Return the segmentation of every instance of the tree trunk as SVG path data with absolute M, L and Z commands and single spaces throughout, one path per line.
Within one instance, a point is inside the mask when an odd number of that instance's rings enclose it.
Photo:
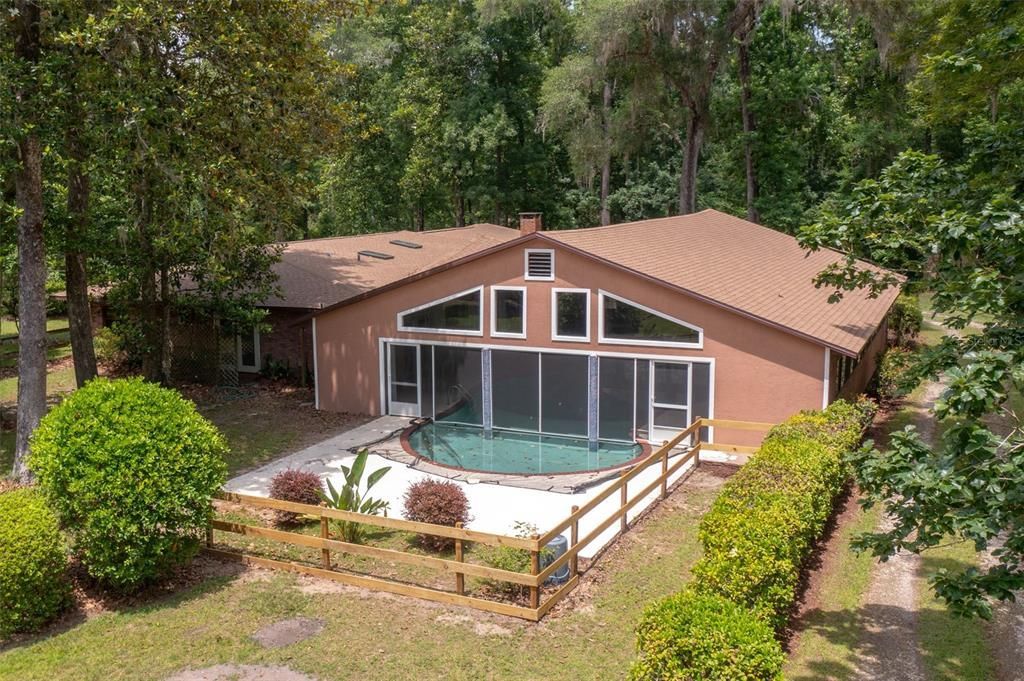
M 683 215 L 692 213 L 696 211 L 696 182 L 698 165 L 705 125 L 703 112 L 691 107 L 689 119 L 687 123 L 687 134 L 684 147 L 683 162 L 679 183 L 679 190 L 678 213 Z
M 421 202 L 416 205 L 414 212 L 414 231 L 421 232 L 425 230 L 425 210 Z
M 172 341 L 170 329 L 171 323 L 170 277 L 167 267 L 162 267 L 160 271 L 160 298 L 159 349 L 160 370 L 159 381 L 163 384 L 169 384 L 171 379 L 172 359 Z
M 38 133 L 34 130 L 17 141 L 18 164 L 15 173 L 15 189 L 16 205 L 21 211 L 17 224 L 17 242 L 19 269 L 19 297 L 18 302 L 19 336 L 17 405 L 17 422 L 13 476 L 22 481 L 31 481 L 31 474 L 26 466 L 30 438 L 46 410 L 46 265 L 43 226 L 44 213 L 42 183 L 42 148 Z M 29 65 L 38 63 L 40 56 L 40 12 L 39 3 L 23 0 L 17 2 L 15 56 Z M 19 113 L 27 114 L 21 121 L 23 125 L 33 116 L 34 103 L 30 94 L 24 90 L 16 96 Z
M 151 220 L 152 214 L 150 202 L 149 179 L 146 169 L 142 167 L 133 187 L 136 225 L 138 232 L 138 258 L 140 265 L 139 290 L 141 309 L 137 311 L 140 323 L 143 344 L 142 353 L 142 374 L 146 380 L 157 382 L 161 381 L 162 361 L 161 355 L 163 344 L 160 335 L 161 321 L 157 291 L 159 285 L 156 254 L 153 240 Z M 139 161 L 140 166 L 144 163 L 140 156 Z
M 748 36 L 743 35 L 739 41 L 738 54 L 738 66 L 740 85 L 740 98 L 742 122 L 744 135 L 744 156 L 746 176 L 746 197 L 747 219 L 752 222 L 759 223 L 759 216 L 756 206 L 759 190 L 753 156 L 753 137 L 756 127 L 753 113 L 750 109 L 751 93 L 750 79 L 751 75 Z
M 611 140 L 610 125 L 612 90 L 612 83 L 606 79 L 604 83 L 602 108 L 603 150 L 600 191 L 600 225 L 605 226 L 611 224 L 610 211 L 608 200 L 610 189 L 611 159 Z
M 97 376 L 97 364 L 94 347 L 86 264 L 86 257 L 82 250 L 82 244 L 87 228 L 90 185 L 88 176 L 83 169 L 84 154 L 76 126 L 72 126 L 68 131 L 66 143 L 68 160 L 67 201 L 69 219 L 65 243 L 65 282 L 70 338 L 77 386 L 81 387 L 89 380 Z
M 464 197 L 459 190 L 456 190 L 455 201 L 454 199 L 455 209 L 455 226 L 460 228 L 465 226 L 466 206 Z

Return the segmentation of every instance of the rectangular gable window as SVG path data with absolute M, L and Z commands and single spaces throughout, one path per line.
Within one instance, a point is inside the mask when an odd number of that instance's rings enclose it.
M 492 287 L 492 307 L 491 336 L 522 338 L 526 338 L 526 290 L 522 287 Z
M 602 291 L 600 295 L 600 342 L 609 343 L 697 348 L 702 346 L 702 329 L 638 304 Z
M 420 331 L 469 335 L 482 335 L 482 286 L 399 313 L 398 318 L 399 331 Z
M 590 291 L 585 289 L 552 289 L 552 337 L 556 340 L 589 341 L 589 311 Z

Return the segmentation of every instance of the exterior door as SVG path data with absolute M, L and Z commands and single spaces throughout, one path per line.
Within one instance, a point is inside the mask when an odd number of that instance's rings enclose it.
M 418 346 L 412 345 L 390 343 L 388 347 L 387 366 L 388 413 L 392 415 L 407 416 L 420 416 L 420 402 L 419 379 L 420 374 Z
M 236 337 L 237 359 L 237 366 L 239 371 L 253 373 L 261 371 L 260 356 L 260 338 L 258 330 L 255 326 L 241 329 Z
M 651 381 L 650 418 L 651 430 L 649 440 L 655 444 L 671 439 L 690 424 L 690 415 L 689 402 L 691 378 L 689 363 L 659 361 L 653 360 L 651 364 Z

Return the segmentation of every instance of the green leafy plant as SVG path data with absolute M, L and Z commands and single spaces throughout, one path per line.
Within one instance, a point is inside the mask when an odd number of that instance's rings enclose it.
M 830 518 L 835 497 L 842 491 L 851 473 L 843 455 L 857 448 L 870 414 L 867 403 L 858 405 L 840 401 L 821 412 L 803 412 L 770 430 L 757 454 L 729 481 L 701 523 L 699 535 L 705 554 L 693 569 L 697 591 L 719 595 L 748 608 L 777 628 L 784 625 L 795 598 L 801 565 Z
M 265 377 L 274 380 L 284 380 L 290 378 L 292 374 L 291 368 L 287 361 L 279 360 L 267 354 L 262 364 L 261 374 Z
M 116 589 L 129 592 L 166 575 L 171 569 L 190 560 L 198 550 L 212 516 L 211 496 L 222 486 L 227 472 L 223 457 L 229 450 L 217 429 L 197 412 L 194 405 L 176 392 L 138 378 L 115 380 L 98 378 L 73 393 L 45 417 L 33 436 L 29 465 L 49 503 L 72 538 L 73 546 L 90 575 Z
M 888 328 L 896 345 L 902 347 L 910 345 L 918 336 L 921 330 L 923 322 L 923 314 L 920 308 L 917 296 L 905 293 L 898 296 L 889 313 L 888 320 Z
M 482 548 L 480 553 L 482 560 L 488 565 L 495 568 L 509 571 L 526 573 L 530 571 L 532 560 L 530 550 L 504 546 Z M 511 597 L 520 597 L 526 594 L 529 587 L 523 585 L 497 580 L 484 580 L 485 585 L 495 591 Z M 513 535 L 522 538 L 532 538 L 539 534 L 538 528 L 533 524 L 522 521 L 515 521 L 513 525 Z M 540 552 L 541 561 L 551 555 L 551 550 L 543 547 Z
M 918 381 L 918 377 L 913 373 L 914 353 L 906 348 L 894 347 L 889 349 L 881 356 L 876 382 L 876 391 L 879 398 L 884 401 L 896 400 L 906 395 L 913 390 Z
M 0 639 L 20 631 L 33 630 L 55 617 L 70 601 L 70 590 L 65 575 L 67 560 L 64 540 L 55 515 L 47 506 L 42 495 L 30 488 L 21 488 L 0 494 Z
M 367 496 L 369 492 L 392 467 L 387 466 L 377 470 L 367 476 L 365 489 L 361 489 L 363 476 L 369 453 L 367 449 L 363 449 L 356 456 L 351 467 L 341 465 L 344 478 L 344 483 L 340 490 L 336 489 L 328 477 L 327 481 L 328 493 L 321 492 L 322 498 L 331 508 L 371 515 L 386 514 L 389 507 L 389 502 Z M 350 543 L 361 543 L 365 535 L 364 524 L 339 520 L 336 524 L 343 540 Z
M 638 657 L 631 669 L 630 678 L 636 681 L 649 681 L 675 679 L 759 679 L 780 679 L 785 657 L 771 627 L 748 610 L 721 596 L 699 593 L 688 589 L 647 606 L 637 628 L 637 643 Z

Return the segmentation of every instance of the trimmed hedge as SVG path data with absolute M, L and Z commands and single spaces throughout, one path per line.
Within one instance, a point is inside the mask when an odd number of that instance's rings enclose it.
M 857 446 L 870 411 L 840 400 L 821 412 L 803 412 L 770 430 L 757 454 L 727 483 L 701 523 L 699 534 L 705 553 L 693 570 L 698 589 L 718 594 L 748 608 L 777 628 L 784 625 L 795 598 L 801 565 L 829 519 L 836 496 L 841 492 L 850 474 L 842 456 Z
M 37 629 L 60 613 L 70 601 L 70 590 L 65 574 L 67 559 L 64 541 L 55 515 L 47 506 L 42 495 L 28 487 L 0 494 L 0 639 L 16 632 Z
M 761 664 L 776 657 L 760 653 L 736 667 L 697 667 L 691 650 L 666 650 L 673 645 L 692 647 L 704 639 L 719 640 L 726 646 L 738 645 L 763 627 L 768 633 L 785 625 L 795 601 L 801 566 L 830 518 L 835 500 L 851 475 L 842 458 L 859 445 L 863 430 L 874 414 L 874 404 L 865 400 L 855 404 L 839 401 L 822 411 L 801 413 L 770 430 L 757 454 L 728 481 L 700 525 L 699 536 L 705 552 L 693 569 L 694 580 L 689 590 L 659 603 L 647 611 L 640 625 L 639 658 L 633 673 L 634 679 L 749 679 L 778 678 L 778 670 Z M 707 615 L 708 602 L 729 615 L 717 620 Z M 770 647 L 781 657 L 780 645 L 772 638 Z M 670 667 L 648 661 L 672 659 Z M 706 602 L 688 591 L 713 600 Z M 653 637 L 650 631 L 668 630 Z
M 653 604 L 646 609 L 637 628 L 640 656 L 633 666 L 630 677 L 635 680 L 704 679 L 754 680 L 767 679 L 781 679 L 785 657 L 768 623 L 750 616 L 747 610 L 723 597 L 700 593 L 688 589 Z
M 74 546 L 90 575 L 115 588 L 127 592 L 166 575 L 171 569 L 190 560 L 198 550 L 212 515 L 211 497 L 225 481 L 227 445 L 215 427 L 197 412 L 194 405 L 176 392 L 138 379 L 110 380 L 101 378 L 88 382 L 45 416 L 33 437 L 29 465 L 62 525 L 70 531 Z

